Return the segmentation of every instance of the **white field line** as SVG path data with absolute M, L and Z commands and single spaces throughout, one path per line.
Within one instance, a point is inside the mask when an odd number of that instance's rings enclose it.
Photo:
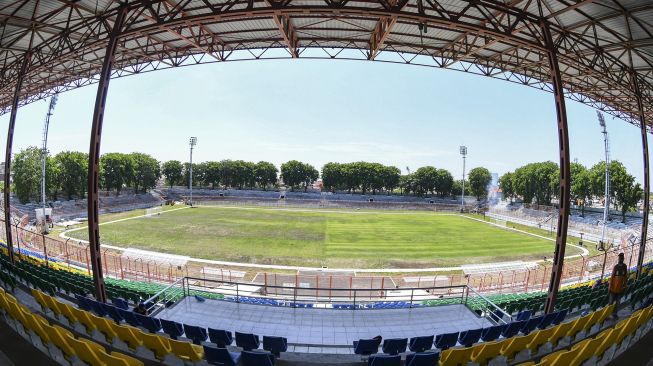
M 234 262 L 213 260 L 191 257 L 189 260 L 193 262 L 229 267 L 239 267 L 299 271 L 306 271 L 325 270 L 320 267 L 313 267 L 259 264 Z M 454 266 L 451 267 L 411 268 L 396 268 L 376 269 L 354 268 L 329 268 L 329 270 L 338 271 L 348 271 L 360 273 L 408 273 L 431 272 L 445 272 L 462 270 L 462 266 Z M 334 211 L 317 209 L 313 210 L 308 209 L 274 208 L 255 208 L 228 206 L 209 206 L 217 208 L 248 209 L 258 209 L 281 210 L 303 212 L 322 212 L 345 213 L 363 213 L 386 214 L 392 214 L 394 213 L 387 213 L 351 211 Z M 458 214 L 444 213 L 437 215 L 450 216 L 459 216 L 503 228 L 553 241 L 552 239 L 512 228 L 508 228 L 492 223 Z M 87 243 L 88 241 L 71 238 L 64 234 L 70 232 L 84 229 L 85 227 L 67 230 L 59 234 L 60 238 L 76 240 Z M 109 224 L 144 217 L 148 214 L 106 222 L 99 225 Z M 124 251 L 126 248 L 103 244 L 102 246 L 118 251 Z M 189 208 L 191 207 L 182 207 L 161 212 L 162 214 L 168 212 Z M 580 249 L 589 254 L 589 251 L 576 245 L 570 244 Z M 409 212 L 398 212 L 393 214 L 410 214 Z M 579 255 L 565 257 L 565 259 L 579 257 Z M 497 263 L 487 263 L 487 265 L 492 265 Z
M 459 214 L 436 211 L 414 211 L 409 212 L 405 211 L 390 212 L 368 211 L 337 210 L 317 209 L 284 208 L 258 207 L 223 206 L 217 205 L 207 205 L 205 206 L 197 206 L 197 207 L 213 209 L 224 209 L 251 210 L 287 211 L 292 212 L 326 213 L 351 214 L 364 214 L 387 215 L 412 215 L 417 214 L 430 215 L 435 214 L 441 216 L 459 216 Z

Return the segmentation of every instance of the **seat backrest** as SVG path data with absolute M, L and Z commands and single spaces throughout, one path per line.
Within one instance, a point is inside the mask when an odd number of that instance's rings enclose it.
M 237 346 L 242 348 L 246 350 L 250 350 L 259 348 L 260 342 L 258 335 L 253 334 L 249 333 L 245 333 L 235 332 L 236 344 Z
M 171 337 L 172 339 L 176 339 L 178 337 L 182 336 L 184 333 L 184 329 L 182 324 L 169 320 L 164 319 L 160 319 L 163 331 Z
M 225 330 L 208 328 L 208 334 L 211 342 L 214 343 L 220 347 L 224 347 L 232 344 L 233 340 L 233 336 L 231 332 Z
M 552 324 L 557 325 L 564 321 L 568 312 L 567 308 L 562 310 L 558 311 L 556 316 L 552 322 Z
M 160 321 L 156 318 L 150 317 L 151 316 L 142 315 L 137 313 L 133 313 L 135 317 L 141 325 L 142 326 L 149 330 L 150 332 L 155 333 L 161 330 L 161 325 Z
M 405 366 L 431 366 L 438 365 L 440 354 L 439 352 L 423 352 L 419 353 L 414 353 L 406 355 L 406 361 Z
M 442 352 L 440 358 L 440 365 L 466 365 L 471 357 L 472 347 L 466 347 L 464 348 L 453 348 L 443 351 Z
M 132 349 L 135 349 L 144 342 L 138 337 L 138 333 L 142 333 L 138 329 L 128 326 L 116 325 L 113 329 L 115 330 L 118 337 L 124 342 Z
M 400 366 L 401 360 L 401 356 L 397 355 L 373 355 L 368 358 L 368 366 Z
M 431 349 L 434 341 L 434 335 L 428 336 L 420 336 L 411 338 L 409 342 L 409 349 L 414 352 L 423 352 Z
M 228 366 L 236 366 L 236 364 L 229 353 L 228 349 L 224 348 L 220 348 L 208 345 L 204 345 L 204 354 L 206 359 L 208 363 L 213 365 Z
M 478 327 L 478 329 L 474 329 L 463 332 L 461 332 L 458 339 L 461 344 L 467 347 L 471 346 L 475 343 L 479 341 L 483 329 Z
M 134 315 L 137 315 L 131 311 L 124 310 L 120 309 L 118 309 L 119 312 L 125 321 L 132 326 L 137 327 L 142 326 L 138 318 Z
M 275 366 L 275 359 L 273 355 L 269 353 L 260 352 L 254 351 L 242 351 L 242 362 L 243 366 Z
M 375 339 L 360 339 L 354 343 L 354 353 L 361 355 L 367 355 L 377 353 L 379 345 L 379 340 Z
M 168 354 L 172 351 L 169 343 L 166 338 L 160 336 L 139 331 L 136 335 L 142 339 L 144 346 L 153 351 L 156 357 L 161 360 Z
M 453 332 L 455 333 L 448 333 L 437 335 L 435 339 L 435 344 L 436 348 L 438 348 L 442 350 L 445 350 L 456 345 L 459 337 L 459 333 L 457 332 Z
M 191 339 L 196 344 L 200 344 L 202 342 L 207 340 L 208 336 L 206 329 L 202 327 L 185 324 L 183 324 L 184 331 L 186 335 L 186 337 Z
M 183 360 L 189 360 L 193 362 L 197 362 L 201 361 L 204 357 L 204 351 L 202 347 L 188 342 L 175 340 L 169 340 L 168 342 L 170 346 L 171 351 L 179 358 Z
M 263 336 L 263 349 L 275 353 L 283 352 L 287 351 L 287 339 L 283 337 L 269 336 Z
M 383 352 L 389 354 L 394 355 L 405 352 L 407 347 L 408 342 L 408 338 L 396 338 L 392 339 L 387 339 L 383 340 L 383 344 L 382 348 Z
M 484 328 L 481 334 L 481 339 L 486 342 L 496 340 L 501 334 L 506 327 L 508 325 L 502 324 L 504 325 L 498 325 L 487 328 Z
M 531 315 L 531 311 L 529 310 L 524 310 L 520 312 L 519 312 L 516 318 L 517 321 L 521 321 L 530 319 Z
M 542 315 L 539 317 L 535 317 L 531 318 L 527 321 L 526 322 L 520 331 L 524 334 L 528 334 L 533 330 L 540 324 L 543 319 Z
M 517 334 L 526 323 L 527 322 L 523 320 L 521 321 L 515 321 L 511 323 L 509 323 L 503 331 L 502 334 L 505 338 L 509 338 L 512 337 Z

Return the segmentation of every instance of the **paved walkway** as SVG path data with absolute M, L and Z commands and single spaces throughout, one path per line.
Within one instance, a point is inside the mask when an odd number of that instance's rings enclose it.
M 352 342 L 362 338 L 370 338 L 380 335 L 386 338 L 408 338 L 425 335 L 434 335 L 484 327 L 491 325 L 487 320 L 478 317 L 463 305 L 454 305 L 406 309 L 342 310 L 326 309 L 302 309 L 237 303 L 217 300 L 207 300 L 199 303 L 194 297 L 188 297 L 172 308 L 164 310 L 156 316 L 162 318 L 205 327 L 265 335 L 286 337 L 293 346 L 289 351 L 300 352 L 353 353 Z

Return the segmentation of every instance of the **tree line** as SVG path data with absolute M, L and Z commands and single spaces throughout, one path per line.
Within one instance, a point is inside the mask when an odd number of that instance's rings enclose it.
M 559 169 L 556 163 L 549 161 L 528 164 L 501 176 L 499 184 L 505 198 L 511 199 L 520 198 L 525 202 L 546 205 L 550 205 L 553 198 L 558 198 L 559 190 Z M 605 193 L 605 162 L 601 161 L 589 168 L 577 163 L 570 164 L 570 176 L 571 180 L 570 191 L 572 199 L 581 209 L 581 215 L 584 215 L 587 202 L 595 198 L 604 199 Z M 625 222 L 625 213 L 636 210 L 638 201 L 643 198 L 643 191 L 640 184 L 635 182 L 635 177 L 628 172 L 621 162 L 613 160 L 608 167 L 610 174 L 610 184 L 609 199 L 621 212 L 622 222 Z
M 258 189 L 266 190 L 277 186 L 279 177 L 291 190 L 300 189 L 306 191 L 321 175 L 324 190 L 366 194 L 393 193 L 422 196 L 435 195 L 442 197 L 461 194 L 462 181 L 455 181 L 449 171 L 431 166 L 422 167 L 407 175 L 402 175 L 398 167 L 363 161 L 348 163 L 329 162 L 322 167 L 321 172 L 310 164 L 295 160 L 282 163 L 279 170 L 273 163 L 262 161 L 256 163 L 242 160 L 222 160 L 196 163 L 192 165 L 194 186 L 217 188 Z M 135 152 L 131 153 L 105 153 L 100 158 L 100 186 L 103 190 L 112 191 L 119 195 L 123 189 L 130 188 L 139 193 L 154 188 L 162 177 L 170 187 L 177 185 L 189 186 L 190 165 L 177 160 L 162 162 L 147 154 Z M 66 151 L 47 157 L 46 170 L 46 196 L 51 200 L 81 198 L 85 196 L 87 187 L 88 155 L 82 152 Z M 41 151 L 38 147 L 30 147 L 15 154 L 12 166 L 14 191 L 21 202 L 40 201 Z M 470 170 L 466 191 L 478 198 L 485 198 L 491 177 L 489 171 L 483 167 Z

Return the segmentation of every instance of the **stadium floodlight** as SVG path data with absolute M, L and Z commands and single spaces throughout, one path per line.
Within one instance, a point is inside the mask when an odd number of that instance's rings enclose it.
M 42 234 L 48 234 L 48 222 L 46 212 L 46 167 L 48 154 L 47 143 L 50 119 L 53 114 L 58 98 L 58 94 L 55 93 L 51 98 L 44 122 L 42 136 L 41 161 L 41 181 L 42 215 L 43 223 Z
M 597 110 L 597 115 L 604 139 L 605 165 L 604 205 L 603 222 L 601 238 L 599 242 L 599 248 L 597 249 L 603 250 L 605 247 L 605 243 L 606 227 L 609 214 L 610 196 L 609 198 L 610 186 L 610 173 L 609 168 L 610 164 L 610 157 L 609 136 L 607 131 L 607 127 L 603 115 Z
M 192 196 L 193 190 L 193 185 L 192 180 L 193 174 L 192 170 L 193 166 L 192 160 L 193 152 L 194 147 L 197 145 L 197 137 L 190 137 L 189 143 L 190 147 L 190 156 L 189 173 L 189 177 L 190 199 L 190 205 L 192 208 L 193 204 Z
M 465 146 L 460 146 L 460 155 L 462 155 L 463 161 L 463 170 L 462 187 L 461 208 L 461 212 L 464 211 L 464 202 L 465 182 L 465 175 L 466 171 L 465 170 L 465 164 L 467 152 L 467 147 Z

